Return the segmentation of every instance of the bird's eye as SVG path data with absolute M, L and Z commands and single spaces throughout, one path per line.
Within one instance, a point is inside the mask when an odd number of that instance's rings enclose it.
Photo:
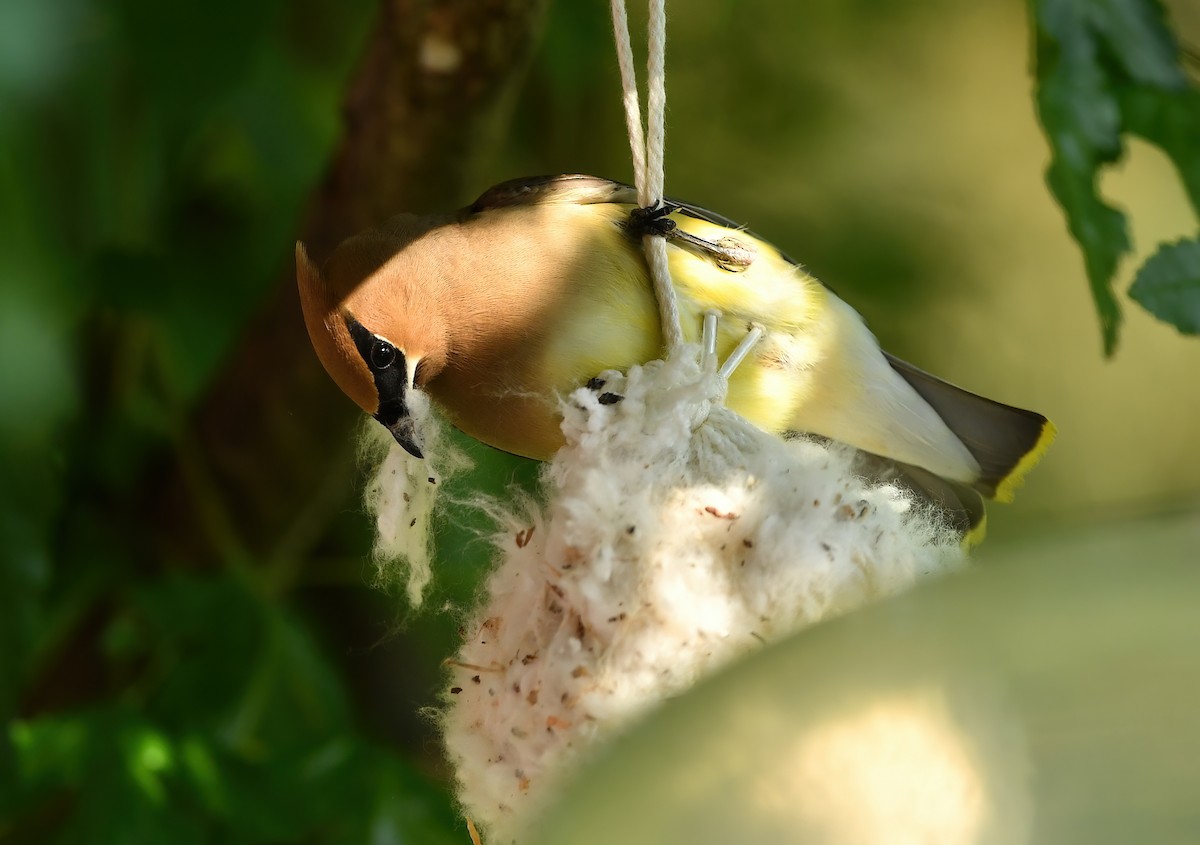
M 370 354 L 370 362 L 373 369 L 378 370 L 382 370 L 386 369 L 395 361 L 396 355 L 396 349 L 389 343 L 385 341 L 376 339 L 371 347 Z

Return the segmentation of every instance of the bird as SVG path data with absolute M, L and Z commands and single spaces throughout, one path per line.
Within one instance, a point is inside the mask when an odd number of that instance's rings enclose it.
M 981 533 L 985 518 L 984 498 L 1007 502 L 1055 437 L 1055 427 L 1045 416 L 970 393 L 885 352 L 857 312 L 785 253 L 728 218 L 691 204 L 667 198 L 655 209 L 640 209 L 633 186 L 577 173 L 509 180 L 493 187 L 460 211 L 431 215 L 400 214 L 343 241 L 319 267 L 301 241 L 296 244 L 297 281 L 305 324 L 318 358 L 345 395 L 389 430 L 398 444 L 418 459 L 423 457 L 409 410 L 409 391 L 425 391 L 458 429 L 483 443 L 520 456 L 547 461 L 563 443 L 559 400 L 608 370 L 622 371 L 662 355 L 663 338 L 658 308 L 642 245 L 644 234 L 665 236 L 684 340 L 697 342 L 705 313 L 719 313 L 718 352 L 726 356 L 755 325 L 765 333 L 729 380 L 726 404 L 751 423 L 783 437 L 802 435 L 835 441 L 856 449 L 863 473 L 899 483 L 935 505 L 964 537 Z

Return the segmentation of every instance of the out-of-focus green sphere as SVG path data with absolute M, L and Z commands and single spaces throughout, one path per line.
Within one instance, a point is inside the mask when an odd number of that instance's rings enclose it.
M 1078 533 L 1006 549 L 964 573 L 792 638 L 736 666 L 662 709 L 601 756 L 548 815 L 537 842 L 559 845 L 669 843 L 1184 843 L 1200 838 L 1200 523 L 1194 515 Z

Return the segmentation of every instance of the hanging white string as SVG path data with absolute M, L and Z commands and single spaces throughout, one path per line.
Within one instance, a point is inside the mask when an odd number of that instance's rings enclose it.
M 646 187 L 646 162 L 645 135 L 640 112 L 640 99 L 636 83 L 636 74 L 624 0 L 613 0 L 610 5 L 619 67 L 621 75 L 626 123 L 639 202 L 645 205 L 647 198 L 642 194 Z
M 647 129 L 643 129 L 626 9 L 624 0 L 611 0 L 614 35 L 622 81 L 623 100 L 639 203 L 644 209 L 662 206 L 665 178 L 665 53 L 666 31 L 665 0 L 649 0 Z M 669 356 L 683 344 L 677 297 L 671 280 L 665 238 L 648 234 L 644 239 L 644 246 L 659 307 L 664 340 Z
M 649 202 L 660 203 L 664 197 L 665 175 L 665 65 L 666 27 L 665 0 L 650 0 L 649 6 L 647 70 L 648 74 L 647 97 L 647 197 L 643 202 L 644 206 Z

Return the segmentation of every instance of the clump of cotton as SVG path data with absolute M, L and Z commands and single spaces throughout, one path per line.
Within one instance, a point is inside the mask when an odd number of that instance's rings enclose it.
M 486 598 L 467 626 L 466 641 L 451 667 L 443 729 L 466 814 L 487 828 L 489 844 L 513 841 L 596 743 L 730 659 L 805 626 L 905 588 L 919 578 L 957 565 L 963 558 L 957 536 L 895 486 L 871 483 L 855 475 L 851 449 L 804 439 L 786 441 L 754 428 L 723 407 L 724 382 L 688 354 L 605 377 L 602 387 L 575 391 L 564 404 L 565 446 L 544 471 L 545 504 L 488 505 L 498 522 L 499 562 L 486 584 Z
M 444 426 L 431 408 L 425 394 L 411 390 L 407 396 L 407 405 L 413 420 L 416 439 L 424 454 L 424 459 L 415 459 L 397 443 L 388 430 L 373 420 L 367 421 L 360 440 L 361 462 L 374 468 L 364 492 L 364 504 L 377 523 L 373 554 L 377 581 L 381 586 L 403 585 L 411 606 L 418 607 L 432 578 L 433 530 L 441 486 L 450 477 L 470 467 L 470 460 L 448 440 Z

